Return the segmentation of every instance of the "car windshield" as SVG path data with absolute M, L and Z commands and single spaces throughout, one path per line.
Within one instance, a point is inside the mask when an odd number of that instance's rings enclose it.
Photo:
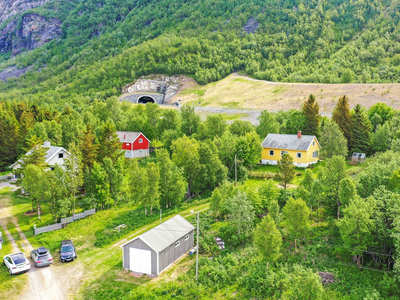
M 74 246 L 69 245 L 67 246 L 63 246 L 62 248 L 62 252 L 70 252 L 74 250 L 73 247 Z
M 25 256 L 22 254 L 16 254 L 12 256 L 11 257 L 15 265 L 22 264 L 20 263 L 25 263 L 26 261 Z

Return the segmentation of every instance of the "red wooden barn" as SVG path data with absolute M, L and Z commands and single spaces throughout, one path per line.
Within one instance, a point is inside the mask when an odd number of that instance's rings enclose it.
M 148 156 L 149 152 L 150 140 L 148 139 L 140 132 L 117 131 L 120 143 L 122 144 L 122 150 L 126 150 L 125 157 L 130 158 L 134 158 Z

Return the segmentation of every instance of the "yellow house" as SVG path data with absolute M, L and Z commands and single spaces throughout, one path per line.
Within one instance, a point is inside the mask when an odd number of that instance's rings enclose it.
M 315 136 L 307 135 L 302 135 L 300 130 L 297 135 L 283 134 L 268 134 L 262 144 L 263 149 L 262 152 L 262 164 L 267 164 L 276 165 L 284 153 L 289 153 L 292 157 L 295 165 L 299 167 L 306 167 L 311 164 L 318 162 L 319 158 L 320 144 Z

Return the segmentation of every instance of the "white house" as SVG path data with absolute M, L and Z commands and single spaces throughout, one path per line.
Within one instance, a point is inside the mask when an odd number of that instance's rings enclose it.
M 45 141 L 42 147 L 44 147 L 48 148 L 48 150 L 45 156 L 45 163 L 49 165 L 51 170 L 57 163 L 57 165 L 62 166 L 64 165 L 64 160 L 67 156 L 71 155 L 67 150 L 62 147 L 59 147 L 51 146 L 51 143 L 49 141 Z M 20 159 L 12 165 L 9 167 L 15 170 L 20 169 L 22 160 Z M 28 155 L 31 153 L 31 149 L 30 151 L 25 154 Z

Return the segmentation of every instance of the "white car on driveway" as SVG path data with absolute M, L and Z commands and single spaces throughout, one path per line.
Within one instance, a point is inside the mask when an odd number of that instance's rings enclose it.
M 26 272 L 30 270 L 30 263 L 29 261 L 22 252 L 18 252 L 20 253 L 15 253 L 4 256 L 3 261 L 4 259 L 4 263 L 8 269 L 11 276 L 12 275 Z

